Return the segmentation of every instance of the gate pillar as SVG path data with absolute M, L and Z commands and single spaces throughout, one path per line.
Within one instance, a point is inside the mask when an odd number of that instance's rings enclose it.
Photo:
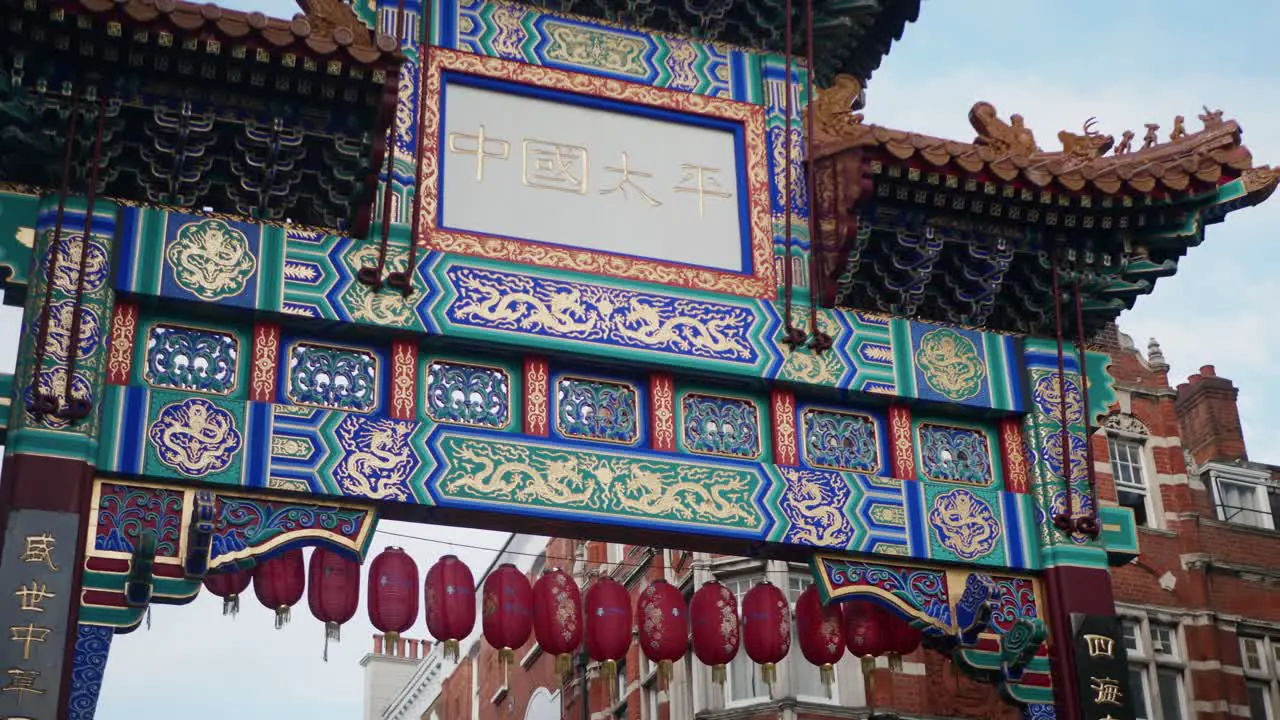
M 1077 720 L 1089 716 L 1082 704 L 1081 682 L 1087 689 L 1090 677 L 1078 677 L 1074 630 L 1077 618 L 1090 615 L 1113 616 L 1115 611 L 1108 558 L 1099 536 L 1082 531 L 1089 521 L 1100 527 L 1096 491 L 1090 489 L 1093 459 L 1088 447 L 1091 432 L 1114 398 L 1107 372 L 1108 357 L 1090 352 L 1082 373 L 1075 348 L 1067 344 L 1060 360 L 1056 341 L 1027 339 L 1025 364 L 1032 403 L 1023 428 L 1031 460 L 1031 489 L 1036 502 L 1045 588 L 1048 601 L 1051 655 L 1054 679 L 1056 720 Z M 1114 678 L 1122 687 L 1122 697 L 1128 697 L 1127 677 Z M 1045 707 L 1030 708 L 1028 716 L 1044 715 Z M 1059 362 L 1064 373 L 1059 377 Z
M 0 678 L 0 719 L 45 720 L 68 718 L 85 540 L 100 421 L 99 402 L 104 381 L 112 303 L 109 263 L 117 209 L 111 202 L 95 201 L 91 220 L 86 217 L 87 203 L 72 197 L 59 212 L 57 199 L 49 195 L 40 201 L 7 436 L 0 499 Z

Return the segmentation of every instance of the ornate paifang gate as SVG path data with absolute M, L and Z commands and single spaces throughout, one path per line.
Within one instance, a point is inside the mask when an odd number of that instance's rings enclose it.
M 0 717 L 92 718 L 112 635 L 137 628 L 150 603 L 189 603 L 210 569 L 253 565 L 288 548 L 319 545 L 362 560 L 379 516 L 608 540 L 647 534 L 655 545 L 809 560 L 825 600 L 872 597 L 926 631 L 928 642 L 1038 716 L 1079 717 L 1070 647 L 1072 615 L 1110 612 L 1108 566 L 1138 553 L 1131 511 L 1097 504 L 1086 437 L 1114 402 L 1104 354 L 1079 351 L 1080 340 L 1132 304 L 1228 211 L 1264 200 L 1276 184 L 1270 169 L 1253 167 L 1234 123 L 1206 111 L 1203 130 L 1134 149 L 1093 133 L 1062 133 L 1064 152 L 1042 152 L 1017 115 L 1006 124 L 987 103 L 974 106 L 975 144 L 950 142 L 864 124 L 853 113 L 865 77 L 919 3 L 884 3 L 873 21 L 840 19 L 844 3 L 817 3 L 818 98 L 807 117 L 805 63 L 786 61 L 781 1 L 755 0 L 716 18 L 673 9 L 657 34 L 610 24 L 623 4 L 598 0 L 574 16 L 493 0 L 364 4 L 316 3 L 293 21 L 162 0 L 0 0 L 8 24 L 0 30 L 0 268 L 7 270 L 5 301 L 25 306 L 16 375 L 0 378 L 5 460 L 2 598 Z M 626 23 L 653 19 L 651 3 L 627 3 Z

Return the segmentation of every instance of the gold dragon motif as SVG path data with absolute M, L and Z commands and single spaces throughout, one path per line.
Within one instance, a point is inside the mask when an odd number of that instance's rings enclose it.
M 664 315 L 663 310 L 644 298 L 620 292 L 612 293 L 602 288 L 569 286 L 545 296 L 536 292 L 505 290 L 469 274 L 458 278 L 458 285 L 474 292 L 476 297 L 458 301 L 457 317 L 510 326 L 526 330 L 538 329 L 559 335 L 604 337 L 615 336 L 649 347 L 673 346 L 683 350 L 698 350 L 719 355 L 743 356 L 750 353 L 743 341 L 727 333 L 741 322 L 733 315 L 703 319 L 685 315 Z
M 335 432 L 346 453 L 333 474 L 344 493 L 370 499 L 388 499 L 404 501 L 410 499 L 407 481 L 416 464 L 408 439 L 412 425 L 392 420 L 359 421 L 340 423 Z
M 441 490 L 450 495 L 462 494 L 493 500 L 599 511 L 617 511 L 662 519 L 723 524 L 755 524 L 758 520 L 751 498 L 754 489 L 745 477 L 735 472 L 659 465 L 624 457 L 614 457 L 583 453 L 557 453 L 549 458 L 528 446 L 460 439 L 447 442 L 447 452 L 454 470 L 441 481 Z

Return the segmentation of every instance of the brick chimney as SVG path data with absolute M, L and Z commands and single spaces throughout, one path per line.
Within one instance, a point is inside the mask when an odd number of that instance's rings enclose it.
M 1238 390 L 1229 379 L 1216 376 L 1215 366 L 1207 365 L 1178 387 L 1175 405 L 1184 444 L 1190 451 L 1197 465 L 1217 460 L 1243 460 L 1247 457 L 1237 403 Z

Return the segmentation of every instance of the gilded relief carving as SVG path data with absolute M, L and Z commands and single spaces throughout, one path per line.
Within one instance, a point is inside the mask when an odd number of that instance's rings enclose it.
M 243 438 L 229 412 L 207 400 L 193 398 L 181 402 L 173 403 L 161 409 L 148 431 L 148 437 L 162 463 L 184 475 L 191 477 L 201 477 L 224 470 L 229 467 L 243 445 Z
M 210 218 L 201 221 L 188 223 L 179 228 L 174 239 L 166 246 L 165 257 L 173 271 L 175 280 L 183 289 L 204 300 L 213 301 L 233 297 L 242 292 L 256 271 L 258 263 L 250 248 L 248 239 L 244 233 L 220 219 Z
M 501 271 L 456 266 L 448 269 L 447 276 L 459 295 L 448 311 L 451 319 L 479 327 L 532 333 L 739 361 L 754 361 L 755 350 L 747 336 L 753 317 L 748 308 L 674 298 L 607 287 L 543 279 Z
M 819 546 L 844 548 L 850 543 L 854 534 L 853 525 L 844 509 L 852 490 L 839 473 L 824 473 L 786 468 L 779 468 L 786 484 L 779 506 L 790 524 L 786 538 L 788 542 Z
M 555 448 L 477 438 L 446 436 L 441 442 L 441 453 L 451 465 L 439 480 L 440 493 L 457 498 L 517 503 L 571 510 L 621 514 L 687 523 L 703 523 L 744 528 L 757 526 L 762 518 L 752 499 L 760 480 L 752 471 L 604 454 L 568 451 Z
M 973 341 L 953 329 L 943 327 L 927 332 L 920 338 L 915 355 L 915 360 L 926 382 L 932 389 L 956 403 L 976 396 L 982 391 L 987 372 L 985 364 Z
M 345 495 L 372 499 L 407 501 L 412 497 L 408 482 L 420 463 L 409 444 L 414 425 L 410 422 L 385 419 L 367 419 L 356 416 L 347 416 L 334 431 L 344 455 L 333 471 L 333 478 Z
M 971 561 L 988 555 L 995 550 L 1001 534 L 1001 527 L 989 505 L 973 493 L 964 489 L 958 489 L 936 496 L 929 517 L 929 522 L 939 543 L 962 560 Z

